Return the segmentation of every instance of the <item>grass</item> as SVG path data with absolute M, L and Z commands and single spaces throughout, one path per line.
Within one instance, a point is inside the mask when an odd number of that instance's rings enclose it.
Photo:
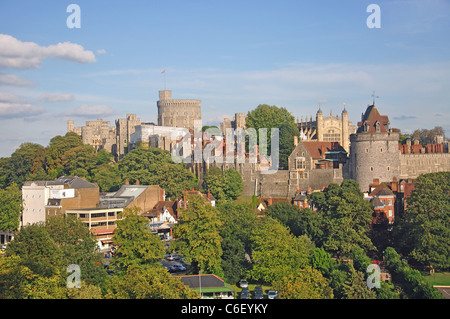
M 428 274 L 423 276 L 425 280 L 435 286 L 450 286 L 450 272 L 444 272 L 440 273 L 436 273 L 432 276 L 431 276 Z

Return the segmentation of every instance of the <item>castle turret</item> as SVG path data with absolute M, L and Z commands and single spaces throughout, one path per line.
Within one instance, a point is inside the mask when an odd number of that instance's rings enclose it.
M 349 152 L 350 143 L 349 140 L 349 134 L 348 127 L 349 129 L 348 121 L 348 117 L 349 119 L 348 113 L 344 104 L 344 108 L 342 112 L 342 117 L 341 122 L 342 120 L 342 126 L 341 143 L 340 143 L 343 148 L 348 152 Z
M 389 128 L 389 121 L 388 116 L 380 114 L 374 105 L 369 105 L 361 120 L 358 124 L 358 128 L 356 133 L 350 136 L 350 146 L 349 177 L 357 181 L 362 191 L 368 190 L 369 185 L 375 179 L 379 179 L 380 182 L 390 182 L 399 176 L 400 154 L 398 146 L 399 134 L 399 130 Z
M 201 120 L 201 100 L 185 99 L 172 99 L 172 92 L 168 90 L 159 91 L 159 101 L 157 101 L 158 113 L 158 125 L 160 126 L 181 127 L 190 129 L 194 129 L 194 121 Z

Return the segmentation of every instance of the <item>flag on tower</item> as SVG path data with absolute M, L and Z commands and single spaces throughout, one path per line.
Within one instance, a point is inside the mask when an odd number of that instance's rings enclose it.
M 165 73 L 165 71 L 164 69 L 161 73 L 161 74 Z

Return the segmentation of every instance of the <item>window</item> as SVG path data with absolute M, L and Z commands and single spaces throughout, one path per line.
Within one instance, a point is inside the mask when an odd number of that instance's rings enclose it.
M 374 168 L 372 167 L 370 167 L 370 171 L 373 172 L 374 170 Z
M 388 215 L 388 217 L 392 217 L 393 216 L 392 211 L 393 210 L 389 210 Z
M 305 169 L 306 167 L 306 165 L 305 158 L 296 158 L 295 165 L 296 169 Z
M 390 167 L 388 165 L 387 167 L 387 171 L 390 171 Z
M 367 149 L 366 147 L 365 152 L 368 153 L 369 151 L 368 147 Z
M 380 152 L 382 153 L 383 152 L 383 148 L 380 148 Z

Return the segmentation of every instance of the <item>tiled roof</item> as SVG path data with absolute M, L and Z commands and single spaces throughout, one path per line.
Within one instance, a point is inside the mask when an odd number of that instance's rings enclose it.
M 317 159 L 324 158 L 325 156 L 325 152 L 340 151 L 346 152 L 345 151 L 345 149 L 337 142 L 312 141 L 302 141 L 303 144 L 308 151 L 311 155 L 313 159 Z

